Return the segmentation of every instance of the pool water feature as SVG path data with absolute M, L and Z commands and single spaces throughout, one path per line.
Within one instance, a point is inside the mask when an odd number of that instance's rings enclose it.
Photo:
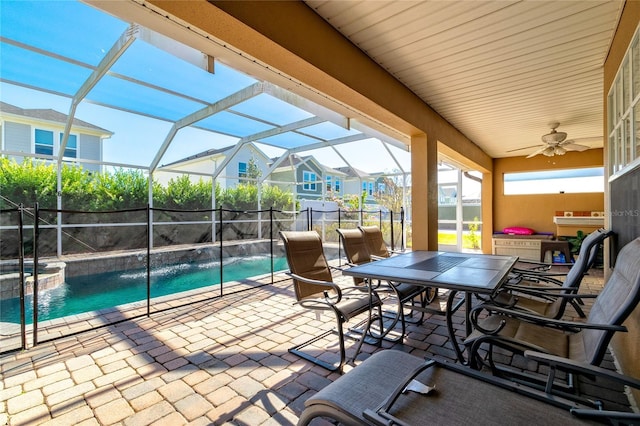
M 72 315 L 109 308 L 145 300 L 147 295 L 146 269 L 102 273 L 89 276 L 67 277 L 65 283 L 57 288 L 38 292 L 38 321 L 50 320 Z M 151 267 L 150 284 L 151 299 L 220 284 L 220 265 L 217 260 L 213 261 L 155 266 Z M 271 258 L 267 256 L 254 256 L 246 258 L 233 258 L 225 261 L 223 268 L 223 282 L 237 281 L 256 276 L 271 273 Z M 0 322 L 20 324 L 20 306 L 19 298 L 0 300 Z M 27 325 L 33 322 L 33 296 L 28 294 L 25 298 Z M 274 272 L 287 269 L 286 259 L 282 257 L 274 257 Z

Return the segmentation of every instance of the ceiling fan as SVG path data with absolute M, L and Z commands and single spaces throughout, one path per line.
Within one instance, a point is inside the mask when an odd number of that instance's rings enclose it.
M 583 151 L 589 149 L 588 146 L 576 144 L 573 140 L 566 140 L 567 134 L 568 133 L 555 131 L 558 126 L 561 124 L 557 122 L 548 123 L 550 124 L 551 132 L 542 136 L 543 146 L 525 158 L 530 158 L 539 154 L 542 154 L 546 156 L 563 155 L 568 151 Z

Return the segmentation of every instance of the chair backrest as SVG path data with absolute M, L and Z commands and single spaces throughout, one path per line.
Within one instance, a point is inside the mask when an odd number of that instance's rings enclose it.
M 577 290 L 584 276 L 595 262 L 599 249 L 605 239 L 612 233 L 603 229 L 598 229 L 583 239 L 578 256 L 568 273 L 562 287 Z
M 588 259 L 587 266 L 587 270 L 591 268 L 595 263 L 598 257 L 599 252 L 604 243 L 604 240 L 614 235 L 613 231 L 602 228 L 596 231 L 602 233 L 602 237 L 598 243 L 592 248 Z
M 353 265 L 358 265 L 370 262 L 371 260 L 365 241 L 363 232 L 359 229 L 344 229 L 340 228 L 336 230 L 340 237 L 345 254 L 349 263 Z M 364 282 L 364 279 L 353 276 L 354 284 L 358 285 Z
M 633 311 L 640 301 L 640 237 L 625 245 L 618 255 L 615 266 L 603 289 L 596 299 L 589 313 L 587 323 L 602 324 L 621 325 Z M 584 329 L 580 340 L 584 345 L 586 360 L 595 366 L 601 363 L 609 343 L 615 332 L 592 329 Z
M 386 244 L 383 237 L 382 232 L 377 226 L 357 226 L 363 233 L 367 249 L 370 255 L 381 257 L 389 257 L 390 255 Z
M 581 283 L 583 278 L 595 261 L 597 254 L 602 243 L 612 233 L 603 229 L 600 229 L 593 232 L 583 239 L 578 257 L 565 278 L 562 287 L 566 289 L 571 293 L 577 292 Z M 548 315 L 552 318 L 560 319 L 564 314 L 567 305 L 569 301 L 568 298 L 558 297 L 549 308 Z
M 349 263 L 356 265 L 370 262 L 371 260 L 365 241 L 363 232 L 359 229 L 343 229 L 341 228 L 336 230 L 340 237 L 344 251 Z
M 321 239 L 319 235 L 316 231 L 280 231 L 280 235 L 284 243 L 286 256 L 290 271 L 305 278 L 330 282 L 332 282 L 332 277 L 330 269 L 324 253 Z M 322 296 L 322 291 L 334 291 L 330 286 L 319 286 L 306 283 L 293 279 L 297 300 Z

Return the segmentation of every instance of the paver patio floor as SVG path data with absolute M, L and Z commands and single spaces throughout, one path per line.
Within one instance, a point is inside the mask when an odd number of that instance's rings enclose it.
M 0 424 L 19 425 L 199 425 L 218 424 L 241 425 L 295 425 L 306 399 L 338 377 L 337 372 L 333 374 L 286 351 L 307 332 L 313 333 L 335 320 L 326 315 L 318 321 L 315 315 L 295 305 L 291 283 L 284 275 L 279 275 L 275 284 L 209 301 L 202 301 L 109 326 L 50 341 L 24 351 L 8 353 L 0 356 Z M 409 325 L 407 336 L 402 343 L 383 343 L 381 347 L 365 344 L 356 364 L 374 352 L 392 347 L 423 357 L 455 358 L 442 317 L 433 316 L 420 325 Z M 600 396 L 620 403 L 623 410 L 628 402 L 621 389 L 595 386 L 595 391 Z M 582 288 L 596 291 L 602 286 L 602 278 L 588 276 Z M 455 319 L 462 333 L 463 314 L 457 313 Z M 347 356 L 352 355 L 356 342 L 348 341 Z M 609 354 L 604 364 L 614 368 Z

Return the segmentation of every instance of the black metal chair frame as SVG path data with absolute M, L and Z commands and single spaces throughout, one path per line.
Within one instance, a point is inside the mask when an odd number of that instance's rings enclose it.
M 584 277 L 595 262 L 598 253 L 605 239 L 611 236 L 613 232 L 600 229 L 588 235 L 583 241 L 578 258 L 568 273 L 557 274 L 555 273 L 518 270 L 517 275 L 502 287 L 500 292 L 492 298 L 492 302 L 499 306 L 515 309 L 528 310 L 518 305 L 522 296 L 532 304 L 542 306 L 557 302 L 557 309 L 551 318 L 559 319 L 564 315 L 566 304 L 571 304 L 580 317 L 585 318 L 581 305 L 583 305 L 582 298 L 564 298 L 559 296 L 565 294 L 576 294 Z M 564 281 L 557 279 L 558 276 L 565 276 Z M 533 314 L 537 311 L 528 311 Z M 536 301 L 531 302 L 534 297 Z
M 623 332 L 627 330 L 623 323 L 636 308 L 640 299 L 640 237 L 625 246 L 618 255 L 616 265 L 603 289 L 598 295 L 584 294 L 563 294 L 558 296 L 571 299 L 591 297 L 596 299 L 585 322 L 557 320 L 502 307 L 489 303 L 481 304 L 472 310 L 470 317 L 475 330 L 464 342 L 469 352 L 468 360 L 473 368 L 478 369 L 487 364 L 495 374 L 502 374 L 534 382 L 538 380 L 536 376 L 515 371 L 505 366 L 498 366 L 493 357 L 493 347 L 500 347 L 513 353 L 522 355 L 529 350 L 564 357 L 548 347 L 540 347 L 554 337 L 567 336 L 567 348 L 571 347 L 572 340 L 580 339 L 584 347 L 583 359 L 568 358 L 568 362 L 578 362 L 596 366 L 601 363 L 609 343 L 615 332 Z M 520 330 L 522 326 L 536 329 L 537 339 L 536 343 L 523 340 Z M 486 356 L 482 358 L 480 354 L 481 348 L 487 348 Z M 487 317 L 481 318 L 480 312 L 490 313 Z M 509 328 L 509 333 L 503 333 Z
M 289 352 L 332 371 L 342 372 L 346 360 L 345 336 L 360 341 L 356 350 L 355 359 L 373 321 L 378 318 L 381 330 L 383 329 L 382 318 L 381 301 L 377 293 L 360 287 L 341 287 L 333 282 L 329 266 L 324 253 L 320 236 L 314 231 L 281 231 L 280 235 L 285 245 L 285 251 L 291 272 L 287 273 L 293 279 L 296 292 L 297 304 L 308 310 L 333 312 L 336 323 L 336 327 L 295 346 L 289 349 Z M 314 278 L 306 277 L 295 272 L 297 263 L 295 257 L 301 254 L 292 252 L 291 245 L 296 243 L 296 237 L 308 238 L 312 246 L 318 267 L 313 271 Z M 331 364 L 302 350 L 306 347 L 332 334 L 337 335 L 339 343 L 339 363 Z M 349 333 L 344 332 L 343 325 L 352 318 L 368 311 L 368 316 L 364 326 L 357 337 Z M 374 342 L 379 343 L 381 339 L 374 336 Z M 377 316 L 372 314 L 373 308 L 377 309 Z M 324 279 L 313 279 L 319 276 Z

